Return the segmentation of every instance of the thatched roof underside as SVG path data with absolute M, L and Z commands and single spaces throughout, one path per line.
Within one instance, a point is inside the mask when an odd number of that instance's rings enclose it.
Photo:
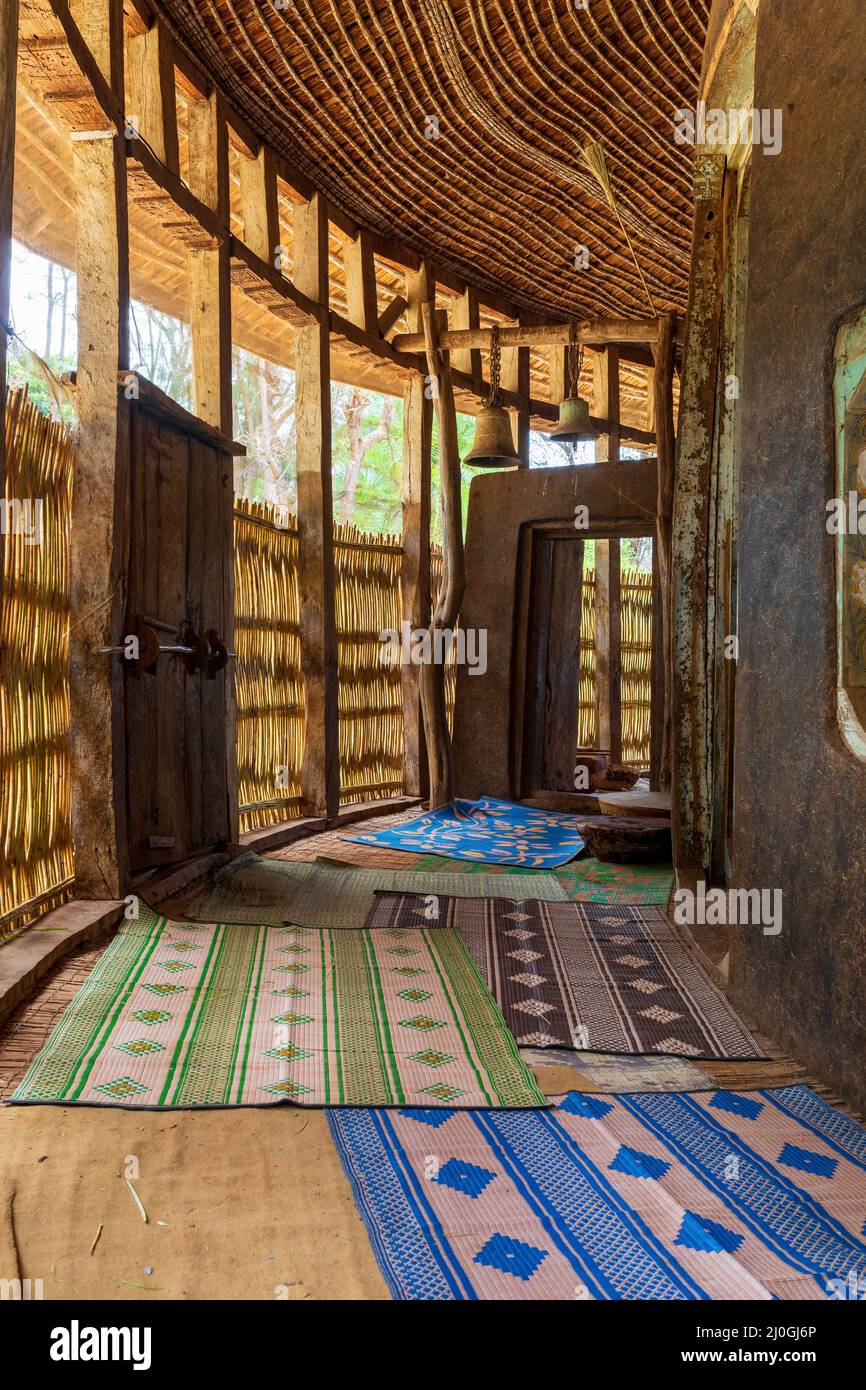
M 592 0 L 584 9 L 573 0 L 289 0 L 281 10 L 270 0 L 157 0 L 176 32 L 214 75 L 251 127 L 366 228 L 400 238 L 483 288 L 505 292 L 522 308 L 556 316 L 643 315 L 648 301 L 619 225 L 578 154 L 587 139 L 603 139 L 618 206 L 657 309 L 685 310 L 690 249 L 691 149 L 674 141 L 674 112 L 695 103 L 709 6 L 706 0 Z M 576 245 L 589 249 L 589 269 L 575 270 Z M 437 138 L 426 138 L 432 117 L 439 121 Z

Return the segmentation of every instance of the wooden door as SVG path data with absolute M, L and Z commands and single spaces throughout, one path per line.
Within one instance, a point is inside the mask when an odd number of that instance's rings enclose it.
M 156 632 L 161 647 L 196 645 L 194 640 L 211 630 L 231 646 L 231 572 L 232 458 L 173 420 L 150 412 L 142 402 L 131 411 L 130 551 L 126 633 L 135 633 L 142 624 Z M 132 871 L 180 860 L 225 843 L 232 833 L 227 757 L 231 664 L 214 671 L 215 662 L 196 663 L 183 654 L 161 653 L 149 671 L 132 661 L 124 661 L 125 681 L 128 833 Z

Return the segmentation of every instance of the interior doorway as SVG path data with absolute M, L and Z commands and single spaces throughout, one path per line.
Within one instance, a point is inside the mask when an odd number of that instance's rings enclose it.
M 637 534 L 580 534 L 571 529 L 531 526 L 523 537 L 522 594 L 517 610 L 521 632 L 515 645 L 514 784 L 522 798 L 545 792 L 567 793 L 592 791 L 585 768 L 591 766 L 590 780 L 602 775 L 606 767 L 630 769 L 656 787 L 660 757 L 663 702 L 658 586 L 652 538 Z

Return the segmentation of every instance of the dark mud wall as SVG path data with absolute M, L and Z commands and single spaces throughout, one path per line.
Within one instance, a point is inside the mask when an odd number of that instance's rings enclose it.
M 754 104 L 783 110 L 783 146 L 777 158 L 754 153 L 743 406 L 740 513 L 740 633 L 735 764 L 734 882 L 744 887 L 777 887 L 784 891 L 784 925 L 779 937 L 762 936 L 760 928 L 737 928 L 733 938 L 731 987 L 733 998 L 762 1027 L 817 1071 L 851 1102 L 866 1110 L 866 767 L 844 745 L 836 725 L 834 542 L 825 529 L 827 500 L 836 494 L 830 364 L 837 325 L 866 298 L 866 89 L 856 55 L 866 51 L 866 5 L 860 0 L 811 5 L 797 0 L 763 0 L 758 19 Z

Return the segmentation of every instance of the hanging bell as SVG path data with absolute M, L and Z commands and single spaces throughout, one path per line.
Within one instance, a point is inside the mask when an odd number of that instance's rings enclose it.
M 480 410 L 476 417 L 475 434 L 472 448 L 462 461 L 468 466 L 482 468 L 499 468 L 521 463 L 521 457 L 515 448 L 510 417 L 506 409 L 497 405 L 488 405 Z
M 591 421 L 588 400 L 579 396 L 569 396 L 561 402 L 559 409 L 559 421 L 548 437 L 551 441 L 565 445 L 592 440 L 598 436 L 598 431 Z

